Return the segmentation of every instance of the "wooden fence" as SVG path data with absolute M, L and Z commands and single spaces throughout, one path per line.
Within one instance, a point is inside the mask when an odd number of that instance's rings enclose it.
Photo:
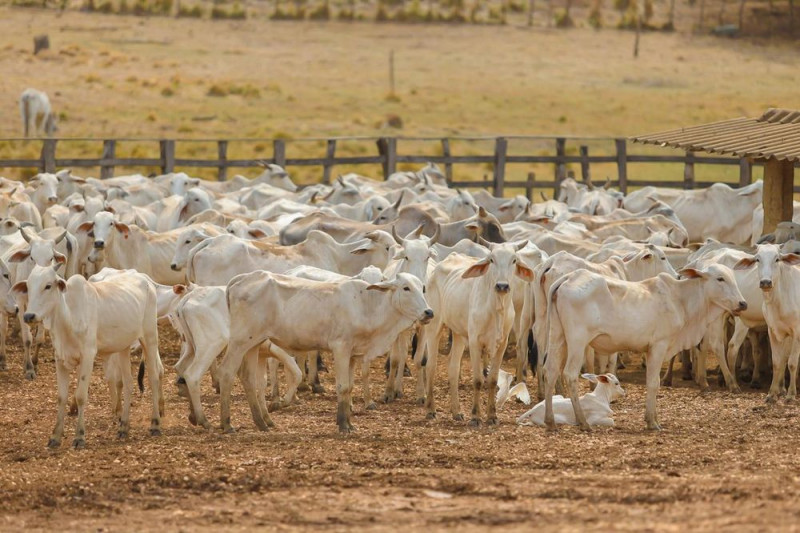
M 100 178 L 113 177 L 116 167 L 159 167 L 162 173 L 194 168 L 216 168 L 219 181 L 226 181 L 230 167 L 259 167 L 264 161 L 286 167 L 301 166 L 320 166 L 322 182 L 329 184 L 334 167 L 345 165 L 382 165 L 384 179 L 395 172 L 399 163 L 436 163 L 442 166 L 448 180 L 453 186 L 489 188 L 495 196 L 503 196 L 506 188 L 523 188 L 530 199 L 535 189 L 556 189 L 560 181 L 567 176 L 566 164 L 580 164 L 580 180 L 591 180 L 591 165 L 601 163 L 616 165 L 617 175 L 611 184 L 626 193 L 629 187 L 656 186 L 690 189 L 711 186 L 714 181 L 695 181 L 695 165 L 733 165 L 739 168 L 739 187 L 752 183 L 752 163 L 749 159 L 703 156 L 689 152 L 679 155 L 638 155 L 629 153 L 629 141 L 624 138 L 586 138 L 508 136 L 504 137 L 455 137 L 443 138 L 383 137 L 342 137 L 325 139 L 325 157 L 286 158 L 286 147 L 288 140 L 272 139 L 272 158 L 228 159 L 228 143 L 263 141 L 259 139 L 237 139 L 204 141 L 217 143 L 217 157 L 213 159 L 176 158 L 176 143 L 198 142 L 198 140 L 146 139 L 110 139 L 102 141 L 102 153 L 99 158 L 60 158 L 57 154 L 58 142 L 79 141 L 101 141 L 96 139 L 41 139 L 42 149 L 39 159 L 0 159 L 0 168 L 34 168 L 51 173 L 58 168 L 100 167 Z M 683 180 L 665 181 L 628 179 L 628 166 L 632 163 L 678 163 L 684 165 Z M 161 155 L 157 158 L 119 158 L 115 156 L 117 144 L 124 141 L 158 143 Z M 511 164 L 548 164 L 553 166 L 552 175 L 543 180 L 529 171 L 525 181 L 506 180 L 506 167 Z M 491 164 L 492 175 L 477 181 L 453 181 L 453 167 L 458 164 Z M 509 140 L 534 140 L 552 145 L 552 155 L 509 155 Z M 375 141 L 376 154 L 353 157 L 336 157 L 337 144 L 345 141 Z M 450 144 L 455 141 L 491 141 L 494 146 L 493 153 L 484 155 L 452 155 Z M 413 155 L 398 152 L 398 140 L 435 143 L 441 155 Z M 587 142 L 603 141 L 614 145 L 613 155 L 590 155 Z M 568 155 L 568 143 L 572 143 L 571 152 L 578 143 L 577 155 Z M 0 139 L 0 143 L 7 141 L 20 141 L 24 139 Z

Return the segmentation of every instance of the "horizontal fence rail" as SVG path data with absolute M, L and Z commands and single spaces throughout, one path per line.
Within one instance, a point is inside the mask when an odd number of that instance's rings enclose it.
M 757 164 L 748 159 L 698 155 L 692 152 L 679 155 L 640 155 L 628 153 L 630 144 L 626 138 L 580 137 L 501 136 L 497 137 L 453 137 L 441 138 L 419 137 L 347 137 L 287 140 L 241 139 L 214 140 L 202 139 L 38 139 L 43 145 L 38 159 L 0 159 L 0 169 L 35 168 L 42 172 L 53 172 L 58 168 L 80 168 L 99 167 L 101 179 L 113 177 L 116 167 L 157 167 L 164 173 L 193 168 L 216 168 L 218 181 L 226 181 L 229 168 L 260 167 L 266 162 L 286 167 L 322 166 L 321 181 L 329 184 L 334 167 L 346 165 L 381 165 L 384 179 L 396 171 L 400 163 L 435 163 L 443 166 L 447 180 L 452 186 L 489 188 L 496 196 L 503 196 L 506 188 L 525 189 L 528 198 L 532 198 L 534 190 L 549 189 L 557 193 L 559 183 L 571 174 L 566 168 L 566 164 L 580 164 L 580 174 L 576 179 L 591 180 L 591 165 L 600 163 L 616 165 L 617 177 L 610 183 L 625 193 L 629 187 L 656 186 L 690 189 L 707 187 L 716 182 L 695 180 L 695 165 L 716 165 L 739 166 L 739 187 L 752 183 L 752 167 Z M 668 181 L 628 179 L 628 165 L 632 163 L 640 164 L 675 163 L 684 165 L 683 180 Z M 232 159 L 227 156 L 230 143 L 251 142 L 272 143 L 272 158 Z M 90 141 L 103 143 L 99 158 L 57 157 L 58 145 L 71 141 Z M 548 164 L 553 166 L 552 179 L 539 180 L 532 171 L 524 181 L 506 179 L 507 165 Z M 176 144 L 214 142 L 217 146 L 217 158 L 205 159 L 176 157 Z M 160 157 L 116 157 L 117 143 L 122 142 L 158 143 Z M 552 146 L 552 155 L 513 155 L 508 152 L 509 140 L 524 140 L 545 142 Z M 325 157 L 286 158 L 286 142 L 309 142 L 324 142 Z M 492 175 L 477 181 L 453 181 L 454 165 L 483 164 L 492 166 Z M 374 141 L 376 149 L 375 155 L 345 157 L 336 155 L 337 145 L 345 141 Z M 457 141 L 491 141 L 495 145 L 493 151 L 484 155 L 452 155 L 451 144 Z M 417 155 L 398 152 L 398 141 L 408 141 L 434 143 L 441 155 Z M 599 141 L 614 143 L 612 155 L 590 155 L 588 145 L 580 143 Z M 578 145 L 578 155 L 568 155 L 567 144 Z M 0 139 L 0 142 L 23 141 L 32 139 Z M 795 187 L 795 192 L 800 192 L 800 187 Z

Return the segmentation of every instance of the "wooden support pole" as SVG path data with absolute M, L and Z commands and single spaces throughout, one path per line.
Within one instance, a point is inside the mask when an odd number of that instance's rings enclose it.
M 453 163 L 448 159 L 452 156 L 451 151 L 449 139 L 443 138 L 441 140 L 442 150 L 442 154 L 446 159 L 445 164 L 445 174 L 446 180 L 448 184 L 452 182 L 453 176 Z
M 695 181 L 694 167 L 695 155 L 693 152 L 686 152 L 686 159 L 684 171 L 684 189 L 691 190 L 689 189 L 694 189 Z
M 332 169 L 334 165 L 335 154 L 336 148 L 336 139 L 330 139 L 327 141 L 326 154 L 326 161 L 323 167 L 323 175 L 322 182 L 327 185 L 330 184 L 330 180 Z
M 588 158 L 588 146 L 582 144 L 579 148 L 580 157 L 581 159 L 580 163 L 581 169 L 581 178 L 583 182 L 588 183 L 591 181 L 590 170 Z
M 100 175 L 100 179 L 107 179 L 113 177 L 114 173 L 114 165 L 113 161 L 115 157 L 115 150 L 116 140 L 105 140 L 103 144 L 103 150 L 101 159 L 105 161 L 101 164 Z
M 554 193 L 553 197 L 554 199 L 558 198 L 560 186 L 560 182 L 566 177 L 566 168 L 564 160 L 566 153 L 565 144 L 566 146 L 566 138 L 556 138 L 556 159 L 554 174 Z
M 42 172 L 52 173 L 56 171 L 56 158 L 55 158 L 57 139 L 45 139 L 43 142 L 40 167 Z
M 766 161 L 764 169 L 764 186 L 763 195 L 764 217 L 763 234 L 771 233 L 775 230 L 779 222 L 792 220 L 793 212 L 793 191 L 794 169 L 792 161 L 782 161 L 772 158 Z
M 286 163 L 286 147 L 284 139 L 275 139 L 273 142 L 273 163 L 282 167 L 285 167 Z
M 752 183 L 752 161 L 748 158 L 742 158 L 740 161 L 740 167 L 739 186 L 744 187 Z
M 535 185 L 535 173 L 530 171 L 527 175 L 526 188 L 526 197 L 533 203 L 533 193 Z
M 159 140 L 160 147 L 161 165 L 162 174 L 174 172 L 175 166 L 175 140 Z
M 383 168 L 384 180 L 389 178 L 387 177 L 396 172 L 397 154 L 397 138 L 379 138 L 376 143 L 381 157 L 383 158 L 382 164 Z
M 500 198 L 504 197 L 505 177 L 505 169 L 508 143 L 507 139 L 503 137 L 498 137 L 495 142 L 493 189 L 493 196 Z
M 220 164 L 218 168 L 218 181 L 223 182 L 227 180 L 227 165 L 225 164 L 227 160 L 227 155 L 228 141 L 224 140 L 217 141 L 218 155 L 218 159 Z
M 615 139 L 617 160 L 619 189 L 623 194 L 627 194 L 627 140 L 623 138 Z

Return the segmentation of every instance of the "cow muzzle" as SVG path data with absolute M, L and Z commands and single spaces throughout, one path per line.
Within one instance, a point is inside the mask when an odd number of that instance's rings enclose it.
M 26 324 L 37 322 L 37 315 L 34 313 L 26 313 L 23 315 L 23 319 Z
M 171 270 L 175 271 L 179 271 L 180 270 L 177 265 L 178 264 L 172 263 L 170 266 Z
M 502 282 L 498 282 L 500 283 L 496 283 L 495 288 L 496 292 L 503 294 L 508 293 L 510 290 L 510 286 L 508 283 Z
M 765 290 L 771 290 L 773 286 L 772 281 L 769 279 L 761 279 L 759 285 L 760 289 Z
M 94 241 L 93 245 L 95 249 L 104 249 L 105 245 L 105 242 L 103 241 Z
M 55 204 L 57 201 L 57 197 L 55 196 L 51 196 L 47 198 L 48 203 L 51 204 Z
M 738 304 L 737 308 L 733 310 L 733 316 L 737 316 L 742 312 L 746 310 L 748 306 L 746 301 L 740 301 Z
M 426 309 L 423 314 L 423 317 L 419 321 L 423 324 L 427 324 L 433 319 L 434 315 L 434 313 L 432 309 Z

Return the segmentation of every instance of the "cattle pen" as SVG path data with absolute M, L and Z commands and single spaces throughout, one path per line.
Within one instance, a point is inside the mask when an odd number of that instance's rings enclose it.
M 716 176 L 711 179 L 697 179 L 696 168 L 722 167 L 732 172 L 732 186 L 745 186 L 753 182 L 755 173 L 762 172 L 762 164 L 751 159 L 722 156 L 700 156 L 691 151 L 668 153 L 645 153 L 628 139 L 615 137 L 535 136 L 377 137 L 343 137 L 291 139 L 102 139 L 86 138 L 0 139 L 0 145 L 12 143 L 40 143 L 39 158 L 17 159 L 0 159 L 0 171 L 23 169 L 53 172 L 58 168 L 98 169 L 100 178 L 110 178 L 121 170 L 151 173 L 195 169 L 210 170 L 220 182 L 228 179 L 231 169 L 255 168 L 267 163 L 274 163 L 290 169 L 301 167 L 322 169 L 316 181 L 330 184 L 331 177 L 345 167 L 349 171 L 367 167 L 379 168 L 383 179 L 407 165 L 431 162 L 442 166 L 450 186 L 487 188 L 496 196 L 505 196 L 508 189 L 523 190 L 528 198 L 533 199 L 535 191 L 557 191 L 559 183 L 571 173 L 570 166 L 575 166 L 576 174 L 581 180 L 618 187 L 625 194 L 630 189 L 647 186 L 658 186 L 690 189 L 707 187 L 721 180 Z M 631 167 L 648 170 L 652 165 L 683 165 L 682 179 L 638 179 L 629 177 Z M 76 142 L 96 144 L 99 158 L 61 157 L 57 150 Z M 233 146 L 247 147 L 256 144 L 272 146 L 271 157 L 229 157 Z M 159 154 L 155 157 L 119 157 L 120 147 L 131 142 L 147 146 Z M 180 153 L 183 146 L 210 143 L 216 146 L 216 157 L 186 157 Z M 324 147 L 324 155 L 317 157 L 296 157 L 290 153 L 292 147 L 310 143 Z M 337 155 L 337 148 L 354 141 L 373 148 L 374 152 L 355 156 Z M 463 179 L 453 168 L 481 165 L 478 179 Z M 489 147 L 481 152 L 473 148 L 456 150 L 455 145 Z M 794 193 L 800 192 L 800 186 L 795 185 Z

